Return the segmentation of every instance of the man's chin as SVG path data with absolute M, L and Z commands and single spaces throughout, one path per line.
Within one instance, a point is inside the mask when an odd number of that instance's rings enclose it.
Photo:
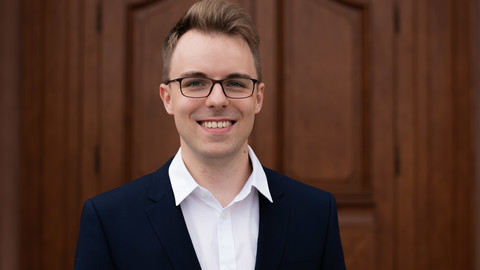
M 238 145 L 232 146 L 231 144 L 221 143 L 206 143 L 201 146 L 201 148 L 196 151 L 200 158 L 207 160 L 218 161 L 216 160 L 225 161 L 229 159 L 234 158 L 238 155 L 245 151 L 243 146 Z

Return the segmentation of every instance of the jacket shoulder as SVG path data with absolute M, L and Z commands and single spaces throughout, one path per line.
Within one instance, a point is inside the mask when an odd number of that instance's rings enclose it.
M 145 175 L 111 190 L 107 191 L 95 196 L 90 199 L 96 207 L 107 208 L 118 208 L 122 206 L 128 207 L 128 205 L 142 204 L 149 200 L 149 196 L 153 190 L 157 190 L 160 192 L 169 192 L 164 189 L 170 188 L 170 184 L 168 174 L 170 161 L 155 172 Z

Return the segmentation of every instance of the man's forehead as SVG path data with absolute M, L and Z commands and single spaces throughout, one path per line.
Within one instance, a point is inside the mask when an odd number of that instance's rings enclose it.
M 187 48 L 192 49 L 199 48 L 195 42 L 200 42 L 210 44 L 219 44 L 236 43 L 240 47 L 248 48 L 249 51 L 250 49 L 247 42 L 239 35 L 231 35 L 223 33 L 217 32 L 206 32 L 194 29 L 188 31 L 180 37 L 173 52 L 174 54 L 177 49 L 184 47 L 186 45 L 194 45 Z
M 179 40 L 171 58 L 171 75 L 176 76 L 188 73 L 202 73 L 206 76 L 213 76 L 208 73 L 212 70 L 220 70 L 224 69 L 222 76 L 227 76 L 230 74 L 237 73 L 252 76 L 256 73 L 253 56 L 247 43 L 240 36 L 236 36 L 224 34 L 212 33 L 206 33 L 196 30 L 190 30 L 183 35 Z

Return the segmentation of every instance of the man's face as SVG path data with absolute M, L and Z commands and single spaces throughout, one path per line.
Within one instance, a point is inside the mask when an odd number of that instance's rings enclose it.
M 248 137 L 252 131 L 255 115 L 261 110 L 263 98 L 264 84 L 259 82 L 252 96 L 244 99 L 231 99 L 226 97 L 222 90 L 220 84 L 215 84 L 210 95 L 204 98 L 189 98 L 181 95 L 179 82 L 173 82 L 168 85 L 160 84 L 160 95 L 164 103 L 167 113 L 174 116 L 176 126 L 180 136 L 182 151 L 182 155 L 194 155 L 199 158 L 212 159 L 225 158 L 246 151 Z M 240 37 L 221 34 L 208 34 L 195 30 L 190 30 L 181 37 L 172 55 L 170 66 L 170 78 L 174 79 L 193 75 L 206 77 L 218 80 L 226 78 L 235 74 L 257 79 L 257 75 L 252 54 L 246 42 Z

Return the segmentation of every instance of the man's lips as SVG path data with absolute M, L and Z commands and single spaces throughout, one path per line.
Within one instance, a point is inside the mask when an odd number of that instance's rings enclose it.
M 202 126 L 209 129 L 218 129 L 227 128 L 236 123 L 234 122 L 236 121 L 228 120 L 217 120 L 219 121 L 213 120 L 208 120 L 204 121 L 199 121 L 198 123 Z

